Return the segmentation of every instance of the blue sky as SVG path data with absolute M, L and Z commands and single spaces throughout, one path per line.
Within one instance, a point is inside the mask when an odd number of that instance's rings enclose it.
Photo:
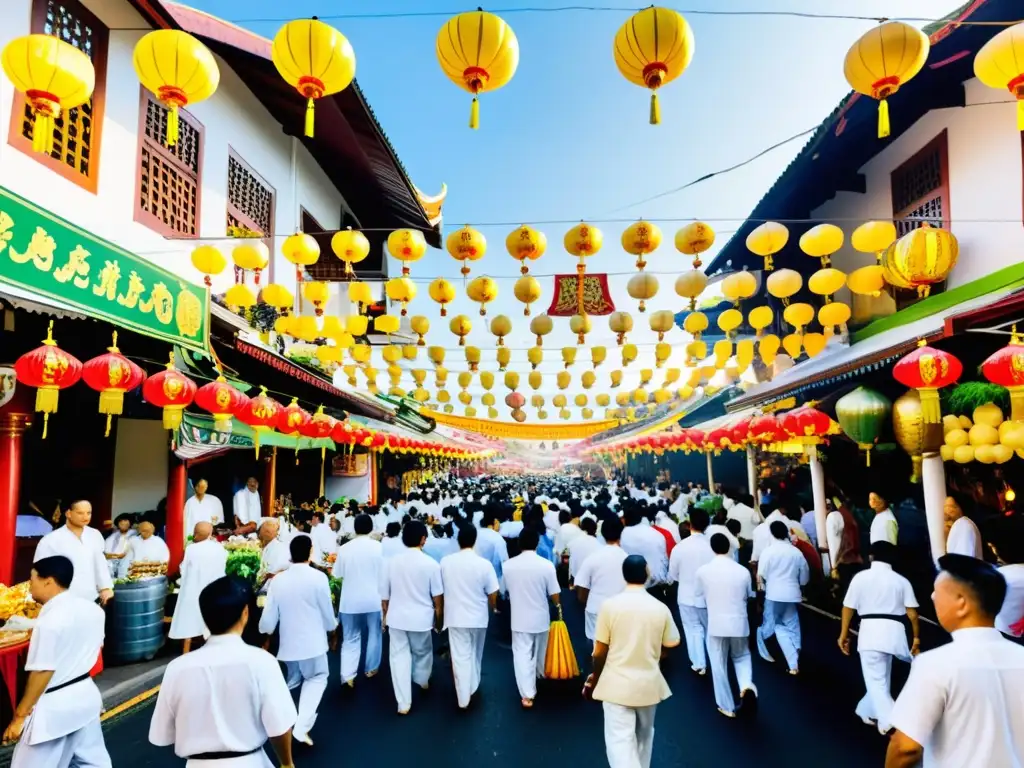
M 562 237 L 573 222 L 584 218 L 604 230 L 605 248 L 587 263 L 591 272 L 629 273 L 634 261 L 619 248 L 620 232 L 635 218 L 663 219 L 664 245 L 649 260 L 648 270 L 658 274 L 662 287 L 648 309 L 681 309 L 683 301 L 673 292 L 674 275 L 689 265 L 672 247 L 673 233 L 690 218 L 712 219 L 721 245 L 803 145 L 801 138 L 744 168 L 649 204 L 629 205 L 742 160 L 783 139 L 820 123 L 848 91 L 841 67 L 846 50 L 874 22 L 761 16 L 711 16 L 686 14 L 696 40 L 691 68 L 661 91 L 662 125 L 648 126 L 649 94 L 620 77 L 612 56 L 612 39 L 630 11 L 511 12 L 514 7 L 556 8 L 569 0 L 502 0 L 499 11 L 517 34 L 521 53 L 518 71 L 509 86 L 481 98 L 481 129 L 468 130 L 469 96 L 445 78 L 435 58 L 434 39 L 449 14 L 468 9 L 446 0 L 290 0 L 191 0 L 192 5 L 273 38 L 285 17 L 319 16 L 349 37 L 357 55 L 357 79 L 414 182 L 429 194 L 447 182 L 446 231 L 470 222 L 488 237 L 487 257 L 473 265 L 473 273 L 497 277 L 502 295 L 488 314 L 506 313 L 514 322 L 513 334 L 507 341 L 515 350 L 534 343 L 511 289 L 519 267 L 505 252 L 504 237 L 519 223 L 534 223 L 548 235 L 549 252 L 530 267 L 538 275 L 573 272 L 575 261 L 562 250 Z M 687 0 L 688 10 L 831 12 L 869 16 L 934 18 L 951 10 L 955 0 Z M 655 338 L 624 287 L 629 274 L 610 278 L 616 307 L 632 312 L 637 330 L 630 340 L 649 345 Z M 610 345 L 594 393 L 607 390 L 607 371 L 619 366 L 614 338 L 604 318 L 596 318 L 587 343 Z M 425 281 L 410 311 L 432 317 L 431 343 L 452 347 L 457 343 L 427 297 Z M 413 267 L 413 277 L 458 276 L 459 264 L 442 251 L 432 253 Z M 471 341 L 492 361 L 494 342 L 472 305 L 460 298 L 455 308 L 475 321 Z M 573 343 L 565 319 L 545 343 L 554 359 L 563 344 Z M 328 18 L 335 14 L 386 14 L 435 11 L 443 15 L 405 18 Z M 554 374 L 561 365 L 545 362 L 545 396 L 555 393 Z M 641 347 L 641 357 L 629 370 L 653 366 L 653 346 Z M 540 278 L 546 295 L 536 308 L 543 310 L 551 299 L 552 279 Z M 448 351 L 451 371 L 466 369 L 458 352 Z M 679 346 L 680 364 L 685 337 L 678 329 L 668 339 Z M 576 363 L 574 381 L 588 365 Z

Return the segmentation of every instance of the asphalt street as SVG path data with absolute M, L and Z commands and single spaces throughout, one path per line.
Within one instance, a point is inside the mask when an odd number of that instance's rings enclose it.
M 511 651 L 491 637 L 487 644 L 480 696 L 468 712 L 457 711 L 449 663 L 436 655 L 431 690 L 416 696 L 410 716 L 397 717 L 387 664 L 387 645 L 380 676 L 371 680 L 360 679 L 354 691 L 342 690 L 337 678 L 337 654 L 331 655 L 331 681 L 312 735 L 316 746 L 296 745 L 296 766 L 375 765 L 464 766 L 528 766 L 534 768 L 606 765 L 601 705 L 584 701 L 579 695 L 581 681 L 543 684 L 533 711 L 522 711 L 514 680 Z M 716 711 L 710 679 L 697 677 L 690 670 L 683 647 L 678 648 L 669 662 L 667 676 L 674 695 L 658 707 L 653 767 L 722 768 L 756 765 L 760 768 L 824 765 L 836 768 L 882 766 L 886 740 L 854 716 L 854 707 L 863 692 L 857 657 L 842 657 L 835 643 L 838 622 L 804 610 L 804 650 L 799 677 L 788 676 L 782 663 L 768 664 L 755 656 L 754 680 L 760 691 L 760 707 L 755 719 L 730 721 Z M 157 749 L 146 741 L 153 700 L 105 723 L 105 738 L 116 768 L 160 768 L 184 764 L 168 749 Z M 571 598 L 566 615 L 581 668 L 589 667 L 581 613 Z M 907 669 L 896 670 L 901 685 Z

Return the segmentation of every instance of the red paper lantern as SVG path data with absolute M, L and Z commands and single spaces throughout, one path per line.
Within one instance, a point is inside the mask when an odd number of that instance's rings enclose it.
M 248 400 L 238 411 L 235 415 L 244 423 L 251 427 L 254 431 L 254 441 L 257 457 L 259 452 L 261 434 L 273 431 L 278 422 L 279 417 L 283 409 L 279 403 L 267 395 L 266 387 L 261 387 L 260 394 Z
M 221 433 L 230 433 L 232 429 L 232 417 L 248 403 L 249 398 L 236 388 L 228 383 L 222 374 L 214 381 L 206 384 L 199 388 L 195 395 L 194 402 L 202 409 L 212 414 L 214 421 L 214 430 Z
M 733 444 L 738 447 L 744 447 L 748 441 L 749 430 L 752 419 L 746 417 L 730 428 L 732 433 L 731 439 Z
M 48 328 L 47 337 L 41 346 L 21 356 L 15 363 L 16 378 L 19 383 L 37 389 L 35 405 L 35 411 L 43 413 L 43 440 L 47 437 L 49 414 L 57 412 L 59 391 L 78 382 L 82 374 L 82 363 L 75 357 L 57 347 L 52 335 L 53 325 L 51 320 Z
M 117 331 L 113 335 L 113 343 L 106 353 L 88 361 L 83 366 L 82 377 L 87 385 L 100 393 L 99 402 L 99 413 L 107 415 L 105 436 L 109 437 L 113 416 L 122 414 L 125 392 L 133 390 L 144 382 L 146 377 L 145 372 L 137 365 L 121 355 L 117 346 Z
M 275 425 L 278 431 L 287 436 L 293 436 L 297 438 L 301 436 L 303 428 L 310 422 L 312 418 L 310 413 L 298 405 L 298 399 L 294 397 L 292 401 L 288 406 L 281 408 L 277 416 Z
M 982 365 L 982 373 L 988 381 L 1006 388 L 1009 393 L 1011 404 L 1011 420 L 1016 421 L 1024 420 L 1024 344 L 1014 328 L 1009 344 L 991 355 Z
M 688 433 L 688 442 L 692 449 L 704 451 L 705 436 L 704 431 L 699 429 L 691 429 Z
M 377 432 L 373 434 L 371 443 L 371 447 L 379 449 L 384 447 L 387 442 L 387 436 L 381 432 Z
M 714 450 L 718 453 L 723 449 L 732 447 L 732 434 L 730 429 L 726 428 L 718 428 L 708 432 L 705 438 L 705 447 Z
M 797 438 L 818 438 L 827 435 L 831 426 L 831 420 L 826 414 L 812 407 L 804 406 L 788 412 L 781 418 L 781 425 L 788 435 Z
M 162 420 L 163 428 L 172 431 L 172 436 L 179 429 L 182 422 L 184 408 L 192 403 L 198 390 L 195 383 L 174 367 L 173 352 L 171 358 L 165 369 L 150 377 L 143 384 L 142 395 L 146 402 L 162 409 Z
M 324 439 L 330 437 L 335 426 L 336 420 L 324 412 L 324 406 L 321 405 L 308 421 L 301 425 L 297 430 L 301 436 L 312 439 Z
M 766 444 L 775 442 L 784 436 L 778 421 L 774 415 L 763 415 L 753 419 L 750 423 L 747 434 L 750 441 L 760 444 Z
M 917 389 L 921 395 L 923 419 L 925 423 L 941 424 L 941 409 L 938 390 L 957 381 L 962 373 L 962 365 L 956 357 L 944 351 L 929 347 L 922 338 L 917 348 L 899 360 L 894 367 L 893 375 L 896 380 L 908 387 Z

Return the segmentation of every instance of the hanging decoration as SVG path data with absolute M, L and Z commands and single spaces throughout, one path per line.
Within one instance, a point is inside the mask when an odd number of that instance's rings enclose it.
M 210 245 L 201 245 L 192 250 L 191 257 L 191 262 L 194 268 L 204 275 L 204 285 L 212 287 L 212 276 L 221 274 L 226 267 L 226 260 L 220 250 Z
M 282 256 L 296 267 L 296 282 L 303 283 L 303 268 L 316 263 L 320 256 L 320 248 L 316 240 L 309 235 L 302 233 L 296 233 L 285 239 L 281 246 Z
M 673 9 L 651 6 L 636 13 L 619 29 L 615 37 L 613 51 L 616 65 L 621 75 L 630 82 L 651 91 L 650 124 L 655 125 L 660 124 L 661 116 L 657 90 L 679 77 L 691 63 L 694 51 L 694 40 L 692 30 L 683 16 Z
M 430 328 L 430 323 L 427 317 L 420 315 L 416 315 L 411 318 L 410 323 L 410 328 L 417 336 L 417 346 L 421 347 L 425 345 L 425 337 Z
M 351 280 L 356 276 L 352 265 L 362 262 L 368 256 L 370 248 L 370 242 L 363 233 L 349 228 L 335 232 L 331 239 L 331 248 L 336 257 L 344 263 L 344 273 L 346 279 Z M 390 250 L 391 239 L 389 235 L 388 245 Z M 317 245 L 317 256 L 319 256 L 319 249 Z M 315 259 L 310 263 L 315 263 Z
M 897 238 L 897 232 L 894 222 L 885 220 L 867 221 L 858 227 L 851 236 L 851 246 L 859 252 L 873 254 L 876 258 L 876 263 L 880 265 L 885 251 Z
M 916 289 L 919 297 L 923 298 L 929 295 L 931 285 L 943 282 L 955 266 L 958 258 L 958 242 L 956 237 L 948 230 L 933 227 L 923 221 L 919 228 L 912 230 L 892 244 L 885 252 L 882 259 L 885 281 L 899 288 Z
M 511 319 L 504 315 L 498 315 L 491 320 L 490 327 L 491 332 L 497 339 L 497 345 L 500 347 L 504 346 L 504 338 L 511 333 L 512 327 Z
M 385 290 L 388 297 L 391 301 L 400 303 L 401 307 L 400 315 L 404 318 L 407 314 L 407 305 L 416 297 L 417 291 L 415 283 L 409 277 L 398 277 L 389 279 L 385 285 Z
M 787 269 L 781 269 L 770 274 L 766 281 L 766 289 L 770 295 L 781 300 L 783 306 L 788 306 L 790 298 L 800 291 L 804 280 L 798 271 Z
M 616 309 L 610 293 L 607 274 L 585 274 L 582 281 L 583 291 L 582 305 L 586 314 L 594 316 L 608 315 Z M 548 314 L 552 316 L 569 317 L 577 313 L 580 306 L 580 275 L 554 275 L 554 293 L 551 304 L 548 309 Z
M 515 281 L 513 292 L 517 300 L 518 300 L 526 305 L 523 313 L 526 317 L 531 315 L 530 305 L 540 299 L 542 292 L 540 284 L 535 278 L 529 275 L 524 275 Z
M 233 386 L 229 384 L 223 375 L 219 375 L 217 379 L 204 385 L 197 390 L 194 400 L 195 404 L 212 415 L 214 420 L 214 431 L 221 433 L 230 433 L 232 429 L 232 417 L 246 405 L 248 398 L 241 392 Z
M 425 237 L 421 231 L 412 229 L 400 229 L 390 233 L 386 242 L 388 251 L 392 257 L 402 262 L 402 276 L 408 276 L 411 271 L 409 264 L 418 261 L 425 255 L 427 247 Z
M 320 318 L 324 312 L 324 306 L 329 299 L 329 287 L 326 282 L 314 281 L 305 281 L 301 285 L 302 296 L 314 306 L 315 315 Z
M 774 320 L 774 312 L 770 306 L 763 305 L 750 310 L 747 320 L 749 325 L 755 329 L 757 338 L 763 337 L 764 330 L 772 324 Z
M 391 343 L 390 335 L 396 333 L 400 330 L 400 318 L 392 315 L 381 315 L 374 318 L 373 324 L 374 331 L 378 333 L 382 333 L 388 336 L 388 343 Z
M 86 362 L 82 369 L 82 378 L 89 387 L 99 392 L 99 413 L 106 415 L 105 437 L 109 437 L 111 429 L 113 416 L 122 414 L 125 392 L 133 390 L 142 384 L 146 377 L 145 373 L 140 367 L 123 356 L 117 346 L 118 332 L 112 334 L 113 341 L 106 353 Z
M 1014 325 L 1008 345 L 995 352 L 984 361 L 981 367 L 982 374 L 989 382 L 1005 387 L 1009 393 L 1011 408 L 1010 421 L 1024 422 L 1024 341 Z
M 277 425 L 282 406 L 276 401 L 268 396 L 266 387 L 260 386 L 260 393 L 243 404 L 235 414 L 238 419 L 252 428 L 254 432 L 254 441 L 257 457 L 259 453 L 261 434 L 273 431 Z
M 224 293 L 224 300 L 227 305 L 232 311 L 236 312 L 241 309 L 245 309 L 256 304 L 257 300 L 255 295 L 249 287 L 243 284 L 234 284 Z
M 799 240 L 799 247 L 807 255 L 813 258 L 818 258 L 823 269 L 829 267 L 831 263 L 831 255 L 835 253 L 842 248 L 845 236 L 841 228 L 831 224 L 825 223 L 814 226 L 804 233 Z
M 651 330 L 656 333 L 659 342 L 663 341 L 666 333 L 672 330 L 675 325 L 675 318 L 673 313 L 668 310 L 660 310 L 651 314 L 649 318 L 649 325 Z
M 929 347 L 923 338 L 917 348 L 900 359 L 893 368 L 893 377 L 905 386 L 915 389 L 920 392 L 925 424 L 939 424 L 942 419 L 938 390 L 956 382 L 962 373 L 962 365 L 958 359 L 949 353 Z
M 535 261 L 545 254 L 547 245 L 547 238 L 543 233 L 527 225 L 522 225 L 506 237 L 506 249 L 513 258 L 520 262 L 520 271 L 524 276 L 528 274 L 529 268 L 527 261 Z
M 275 426 L 278 432 L 288 437 L 296 438 L 295 451 L 295 464 L 299 464 L 299 456 L 298 451 L 303 431 L 312 418 L 310 413 L 298 405 L 298 399 L 294 397 L 288 406 L 281 408 L 278 412 Z
M 646 311 L 646 301 L 654 297 L 658 290 L 659 284 L 657 279 L 654 275 L 645 272 L 641 272 L 631 277 L 627 284 L 627 291 L 631 298 L 639 300 L 639 304 L 638 308 L 641 313 Z
M 465 339 L 472 330 L 472 324 L 468 317 L 464 315 L 457 315 L 450 321 L 449 326 L 451 332 L 459 338 L 459 346 L 465 346 Z
M 446 305 L 452 302 L 455 297 L 455 289 L 448 281 L 442 278 L 438 278 L 430 283 L 428 291 L 430 298 L 435 302 L 439 304 L 441 308 L 440 313 L 441 318 L 447 316 Z
M 577 345 L 581 345 L 585 343 L 585 335 L 590 332 L 592 325 L 591 321 L 588 315 L 584 314 L 575 314 L 570 319 L 570 330 L 577 335 Z
M 703 265 L 700 256 L 714 244 L 715 238 L 715 233 L 711 226 L 703 222 L 693 222 L 678 230 L 674 239 L 676 249 L 684 255 L 693 256 L 692 268 L 696 271 Z M 679 285 L 677 281 L 677 293 Z
M 563 243 L 566 251 L 571 255 L 578 258 L 576 288 L 576 301 L 575 306 L 570 313 L 568 306 L 559 314 L 589 313 L 585 304 L 586 282 L 585 278 L 586 272 L 585 259 L 599 252 L 603 243 L 603 235 L 600 229 L 581 221 L 581 223 L 570 229 L 564 237 Z M 560 281 L 556 279 L 556 302 L 559 294 Z M 550 309 L 548 314 L 557 314 Z M 598 311 L 592 314 L 603 314 Z
M 757 279 L 749 272 L 744 270 L 728 274 L 723 279 L 721 283 L 722 294 L 737 307 L 743 299 L 751 298 L 757 291 Z
M 678 295 L 689 300 L 689 310 L 696 310 L 697 300 L 706 287 L 708 280 L 706 274 L 698 269 L 694 268 L 686 271 L 679 275 L 675 283 L 675 290 Z
M 920 395 L 915 389 L 909 389 L 894 402 L 892 408 L 892 426 L 895 439 L 902 449 L 910 455 L 913 469 L 910 481 L 916 483 L 920 481 L 923 461 L 924 443 L 924 431 L 923 410 Z
M 553 322 L 550 316 L 546 314 L 542 314 L 533 318 L 530 324 L 530 332 L 536 336 L 536 343 L 538 347 L 543 346 L 543 337 L 549 334 L 553 329 Z
M 479 260 L 485 255 L 487 246 L 486 239 L 483 234 L 467 225 L 451 233 L 446 240 L 446 248 L 451 256 L 462 263 L 461 274 L 467 278 L 471 271 L 467 263 Z
M 357 312 L 361 314 L 365 313 L 374 302 L 374 297 L 370 286 L 367 282 L 348 282 L 347 291 L 349 301 L 357 305 Z
M 569 347 L 562 347 L 561 353 L 565 368 L 567 369 L 574 364 L 577 353 L 576 347 Z
M 58 347 L 53 337 L 53 320 L 48 325 L 47 336 L 41 346 L 19 357 L 14 366 L 17 382 L 23 385 L 36 388 L 35 411 L 43 413 L 43 440 L 47 437 L 49 415 L 57 412 L 59 392 L 77 383 L 82 376 L 83 366 L 79 360 Z
M 892 402 L 882 394 L 870 388 L 859 386 L 836 401 L 835 408 L 837 419 L 844 433 L 857 444 L 859 449 L 865 451 L 866 466 L 871 467 L 871 451 L 881 438 L 892 411 Z
M 745 242 L 748 250 L 764 259 L 764 270 L 768 272 L 772 271 L 774 267 L 774 256 L 782 250 L 788 242 L 789 236 L 788 228 L 783 224 L 772 221 L 767 221 L 756 227 L 747 237 Z
M 626 339 L 626 335 L 633 330 L 633 318 L 628 312 L 616 311 L 609 316 L 609 329 L 616 334 L 617 345 L 622 346 Z
M 467 346 L 465 349 L 465 357 L 471 372 L 477 372 L 481 357 L 481 353 L 480 349 L 474 346 Z
M 637 258 L 636 266 L 639 271 L 643 271 L 647 264 L 645 257 L 655 251 L 661 245 L 662 239 L 661 230 L 655 224 L 641 220 L 632 224 L 625 229 L 621 237 L 621 244 L 624 251 Z
M 527 359 L 531 366 L 531 370 L 535 371 L 539 366 L 543 360 L 543 348 L 538 346 L 532 347 L 527 350 Z
M 466 289 L 466 295 L 472 301 L 480 304 L 479 314 L 486 317 L 486 305 L 497 298 L 498 294 L 498 286 L 496 281 L 489 277 L 485 276 L 481 276 L 470 281 Z
M 275 36 L 271 51 L 273 63 L 284 80 L 307 100 L 304 125 L 304 135 L 309 138 L 314 137 L 315 119 L 315 102 L 319 99 L 342 91 L 348 87 L 354 78 L 356 66 L 355 54 L 349 41 L 336 29 L 316 19 L 297 19 L 284 25 Z
M 172 352 L 165 369 L 146 379 L 142 386 L 142 397 L 149 404 L 162 409 L 162 427 L 172 432 L 172 444 L 175 436 L 182 423 L 184 408 L 192 404 L 197 392 L 197 386 L 192 380 L 176 369 L 174 362 L 174 353 Z

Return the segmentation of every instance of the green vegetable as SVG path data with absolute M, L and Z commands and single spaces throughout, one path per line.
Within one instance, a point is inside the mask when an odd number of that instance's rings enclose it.
M 244 579 L 255 585 L 261 567 L 261 554 L 258 550 L 242 549 L 231 552 L 227 558 L 226 571 L 227 575 L 234 575 Z

